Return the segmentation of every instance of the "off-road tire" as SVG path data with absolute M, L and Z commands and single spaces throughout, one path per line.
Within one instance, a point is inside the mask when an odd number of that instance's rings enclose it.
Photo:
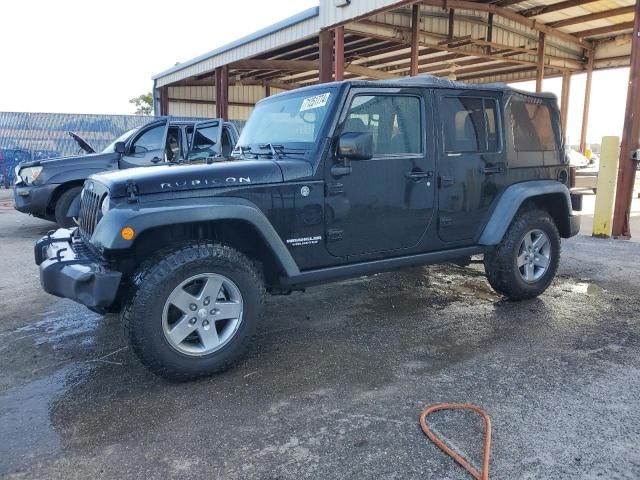
M 125 332 L 133 350 L 143 364 L 158 375 L 172 381 L 187 381 L 221 372 L 231 367 L 245 355 L 252 343 L 256 326 L 261 316 L 264 302 L 264 287 L 262 278 L 253 262 L 240 252 L 223 244 L 208 242 L 191 242 L 186 244 L 175 245 L 159 252 L 143 263 L 133 277 L 130 291 L 126 298 L 121 316 Z M 213 273 L 225 276 L 236 284 L 242 295 L 243 307 L 242 321 L 232 339 L 219 350 L 203 356 L 196 357 L 183 354 L 172 347 L 165 336 L 162 326 L 162 316 L 165 302 L 175 287 L 188 278 L 199 273 Z
M 77 186 L 71 188 L 66 191 L 57 199 L 54 210 L 54 215 L 56 223 L 63 228 L 70 228 L 76 225 L 72 217 L 67 217 L 66 215 L 74 199 L 81 194 L 82 188 L 81 186 Z
M 545 211 L 536 209 L 517 213 L 501 242 L 491 251 L 485 254 L 484 259 L 485 270 L 489 283 L 495 291 L 512 299 L 517 300 L 530 299 L 538 296 L 546 290 L 554 279 L 559 263 L 561 247 L 558 229 L 550 215 Z M 517 265 L 517 259 L 521 242 L 526 234 L 535 229 L 542 230 L 549 239 L 551 247 L 549 265 L 545 273 L 535 283 L 528 283 L 522 277 Z

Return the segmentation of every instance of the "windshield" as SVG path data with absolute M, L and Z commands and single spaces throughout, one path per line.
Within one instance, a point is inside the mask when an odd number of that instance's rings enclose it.
M 138 130 L 140 129 L 138 128 L 134 128 L 121 135 L 121 136 L 116 139 L 103 150 L 102 149 L 102 153 L 114 153 L 115 151 L 114 147 L 117 142 L 125 141 Z
M 237 144 L 241 146 L 253 146 L 266 144 L 283 145 L 301 149 L 310 148 L 316 141 L 325 121 L 326 115 L 336 95 L 330 90 L 323 90 L 319 89 L 312 92 L 293 93 L 275 97 L 261 102 L 255 108 L 243 129 Z

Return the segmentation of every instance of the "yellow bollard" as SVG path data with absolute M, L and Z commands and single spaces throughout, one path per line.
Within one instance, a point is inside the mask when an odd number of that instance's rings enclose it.
M 612 230 L 612 218 L 613 212 L 618 169 L 620 138 L 615 136 L 607 136 L 602 139 L 599 170 L 597 180 L 597 190 L 593 223 L 593 228 L 592 235 L 596 237 L 607 238 L 611 236 Z

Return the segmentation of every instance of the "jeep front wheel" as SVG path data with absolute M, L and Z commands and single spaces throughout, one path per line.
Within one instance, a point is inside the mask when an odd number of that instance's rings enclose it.
M 518 215 L 512 223 L 501 242 L 494 250 L 485 254 L 484 265 L 489 282 L 496 291 L 513 299 L 525 299 L 537 297 L 547 289 L 555 276 L 559 264 L 560 252 L 560 238 L 556 225 L 547 212 L 540 210 L 531 210 Z
M 192 243 L 161 252 L 143 266 L 134 277 L 134 291 L 123 310 L 123 323 L 133 349 L 144 365 L 157 374 L 171 380 L 189 380 L 223 371 L 233 365 L 246 353 L 262 310 L 264 290 L 263 284 L 251 261 L 233 248 L 216 243 Z

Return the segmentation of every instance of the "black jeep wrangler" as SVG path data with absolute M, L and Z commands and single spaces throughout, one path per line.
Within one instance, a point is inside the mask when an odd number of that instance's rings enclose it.
M 165 162 L 189 162 L 200 161 L 204 156 L 208 158 L 229 156 L 238 138 L 238 132 L 234 124 L 225 122 L 220 119 L 211 119 L 204 121 L 180 121 L 163 118 L 126 132 L 99 153 L 86 140 L 72 132 L 68 132 L 87 154 L 23 162 L 16 167 L 16 180 L 14 188 L 15 207 L 18 211 L 55 222 L 62 227 L 76 226 L 71 212 L 79 202 L 80 193 L 85 179 L 92 174 L 104 171 L 144 166 L 152 166 Z
M 98 174 L 84 182 L 78 228 L 53 232 L 36 243 L 35 254 L 44 290 L 54 295 L 70 298 L 96 311 L 119 311 L 134 351 L 148 368 L 167 378 L 189 379 L 226 369 L 245 352 L 260 316 L 265 292 L 285 293 L 311 285 L 393 269 L 449 261 L 461 262 L 475 254 L 483 254 L 487 276 L 494 289 L 512 299 L 528 299 L 543 293 L 555 276 L 560 256 L 560 240 L 577 234 L 580 217 L 574 216 L 556 99 L 550 95 L 532 95 L 500 85 L 471 86 L 426 76 L 381 82 L 347 81 L 309 87 L 270 97 L 256 104 L 230 160 L 207 165 L 173 165 Z

